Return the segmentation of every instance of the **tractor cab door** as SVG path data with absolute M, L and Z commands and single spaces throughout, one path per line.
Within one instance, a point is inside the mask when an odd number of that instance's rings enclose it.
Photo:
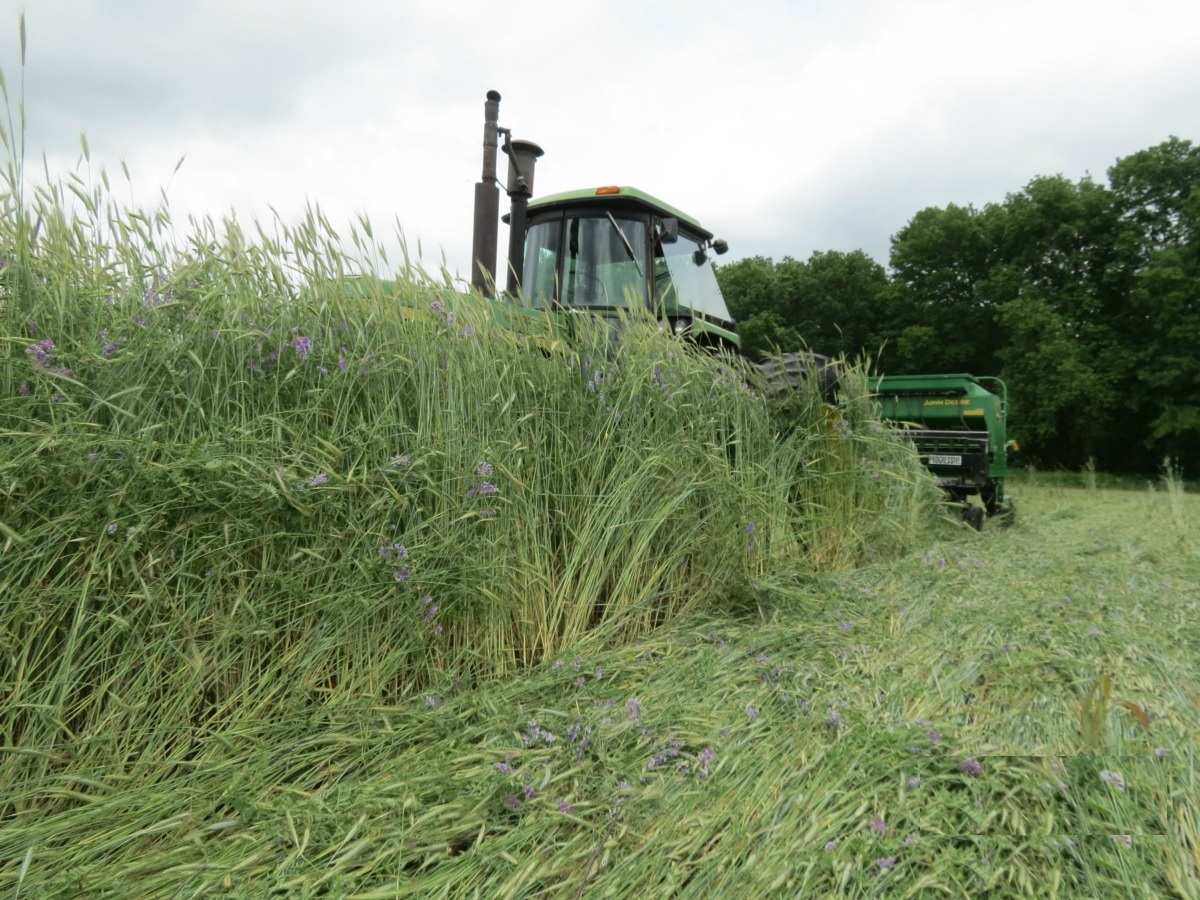
M 587 208 L 535 219 L 527 228 L 524 264 L 524 294 L 535 308 L 558 306 L 599 311 L 648 307 L 648 277 L 646 271 L 649 225 L 648 217 L 642 214 Z

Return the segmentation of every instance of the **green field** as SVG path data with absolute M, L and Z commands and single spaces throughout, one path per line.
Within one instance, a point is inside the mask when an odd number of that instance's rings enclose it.
M 937 514 L 936 490 L 911 449 L 879 424 L 861 372 L 847 371 L 836 407 L 805 389 L 772 414 L 742 361 L 699 353 L 651 322 L 629 321 L 617 343 L 604 325 L 578 316 L 564 329 L 434 284 L 406 260 L 392 285 L 352 261 L 374 253 L 369 224 L 343 243 L 320 217 L 274 230 L 200 221 L 181 234 L 165 211 L 128 213 L 78 177 L 29 192 L 11 169 L 0 213 L 0 892 L 15 897 L 770 896 L 1200 896 L 1197 736 L 1200 731 L 1200 505 L 1175 472 L 1127 490 L 1101 488 L 1098 474 L 1014 478 L 1017 523 L 977 533 Z
M 767 589 L 724 613 L 688 619 L 623 647 L 569 653 L 514 677 L 464 691 L 448 683 L 394 706 L 346 701 L 296 720 L 267 717 L 216 734 L 195 736 L 197 751 L 148 777 L 60 775 L 37 786 L 55 812 L 24 811 L 0 830 L 0 880 L 23 896 L 265 896 L 269 888 L 288 896 L 730 896 L 1196 896 L 1200 866 L 1196 735 L 1200 729 L 1198 503 L 1173 490 L 1105 491 L 1024 485 L 1016 487 L 1021 523 L 978 535 L 959 529 L 902 560 Z M 1085 740 L 1080 719 L 1088 690 L 1108 673 L 1113 695 Z

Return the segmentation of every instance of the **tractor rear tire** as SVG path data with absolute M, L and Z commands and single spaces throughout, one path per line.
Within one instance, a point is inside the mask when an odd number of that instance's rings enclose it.
M 785 401 L 795 392 L 805 386 L 816 386 L 823 401 L 831 403 L 836 401 L 840 377 L 839 369 L 827 356 L 803 351 L 780 354 L 756 365 L 766 384 L 768 399 L 776 401 Z

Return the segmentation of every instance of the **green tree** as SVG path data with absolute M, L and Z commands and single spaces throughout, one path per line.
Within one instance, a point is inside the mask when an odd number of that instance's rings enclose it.
M 952 204 L 943 209 L 932 207 L 919 211 L 893 238 L 890 258 L 893 283 L 889 320 L 896 351 L 888 359 L 898 370 L 912 372 L 968 372 L 992 376 L 999 373 L 997 350 L 1001 342 L 995 300 L 986 285 L 995 261 L 995 224 L 999 213 L 989 206 L 982 211 Z
M 1130 293 L 1128 328 L 1125 336 L 1135 358 L 1134 376 L 1129 384 L 1129 417 L 1144 426 L 1147 463 L 1156 463 L 1164 456 L 1187 456 L 1200 439 L 1200 309 L 1200 148 L 1173 136 L 1161 144 L 1120 159 L 1108 172 L 1121 220 L 1128 226 L 1126 240 L 1129 251 L 1137 261 L 1136 274 Z
M 806 262 L 787 257 L 778 263 L 759 256 L 721 267 L 717 275 L 730 310 L 738 321 L 743 351 L 754 359 L 779 350 L 787 351 L 806 348 L 831 356 L 855 356 L 876 351 L 887 335 L 879 326 L 884 297 L 890 289 L 886 270 L 862 251 L 847 252 L 815 252 Z
M 849 252 L 831 251 L 813 253 L 804 263 L 788 258 L 777 267 L 780 284 L 787 306 L 786 323 L 797 331 L 809 348 L 827 355 L 852 358 L 862 354 L 874 355 L 886 337 L 879 328 L 881 310 L 889 285 L 887 274 L 883 267 L 862 250 Z
M 1123 428 L 1125 397 L 1120 388 L 1127 383 L 1134 361 L 1126 337 L 1131 327 L 1129 301 L 1134 262 L 1125 251 L 1124 226 L 1111 191 L 1087 178 L 1075 183 L 1061 176 L 1034 178 L 1022 191 L 1008 195 L 994 231 L 996 263 L 988 280 L 990 293 L 999 301 L 1001 323 L 1007 328 L 1006 346 L 998 352 L 1010 387 L 1014 420 L 1025 433 L 1037 437 L 1037 444 L 1026 443 L 1041 462 L 1077 467 L 1093 457 L 1107 468 L 1119 464 L 1128 440 Z

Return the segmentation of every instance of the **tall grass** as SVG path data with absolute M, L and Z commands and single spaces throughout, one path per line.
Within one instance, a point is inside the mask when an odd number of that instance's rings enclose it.
M 616 342 L 608 326 L 579 316 L 566 329 L 545 317 L 502 314 L 491 302 L 457 294 L 407 262 L 395 280 L 382 280 L 358 262 L 373 243 L 367 222 L 344 243 L 315 208 L 297 225 L 194 220 L 177 229 L 165 205 L 147 214 L 113 204 L 103 172 L 94 184 L 75 173 L 27 192 L 19 165 L 10 164 L 0 206 L 0 636 L 4 704 L 0 712 L 0 818 L 55 814 L 79 805 L 84 781 L 114 791 L 203 766 L 210 741 L 234 747 L 243 728 L 295 727 L 365 703 L 389 705 L 452 685 L 461 690 L 574 651 L 635 641 L 683 613 L 744 602 L 781 573 L 826 571 L 899 552 L 917 537 L 935 498 L 912 453 L 872 423 L 863 380 L 852 376 L 838 408 L 798 395 L 782 436 L 740 360 L 702 354 L 648 322 L 629 320 Z

